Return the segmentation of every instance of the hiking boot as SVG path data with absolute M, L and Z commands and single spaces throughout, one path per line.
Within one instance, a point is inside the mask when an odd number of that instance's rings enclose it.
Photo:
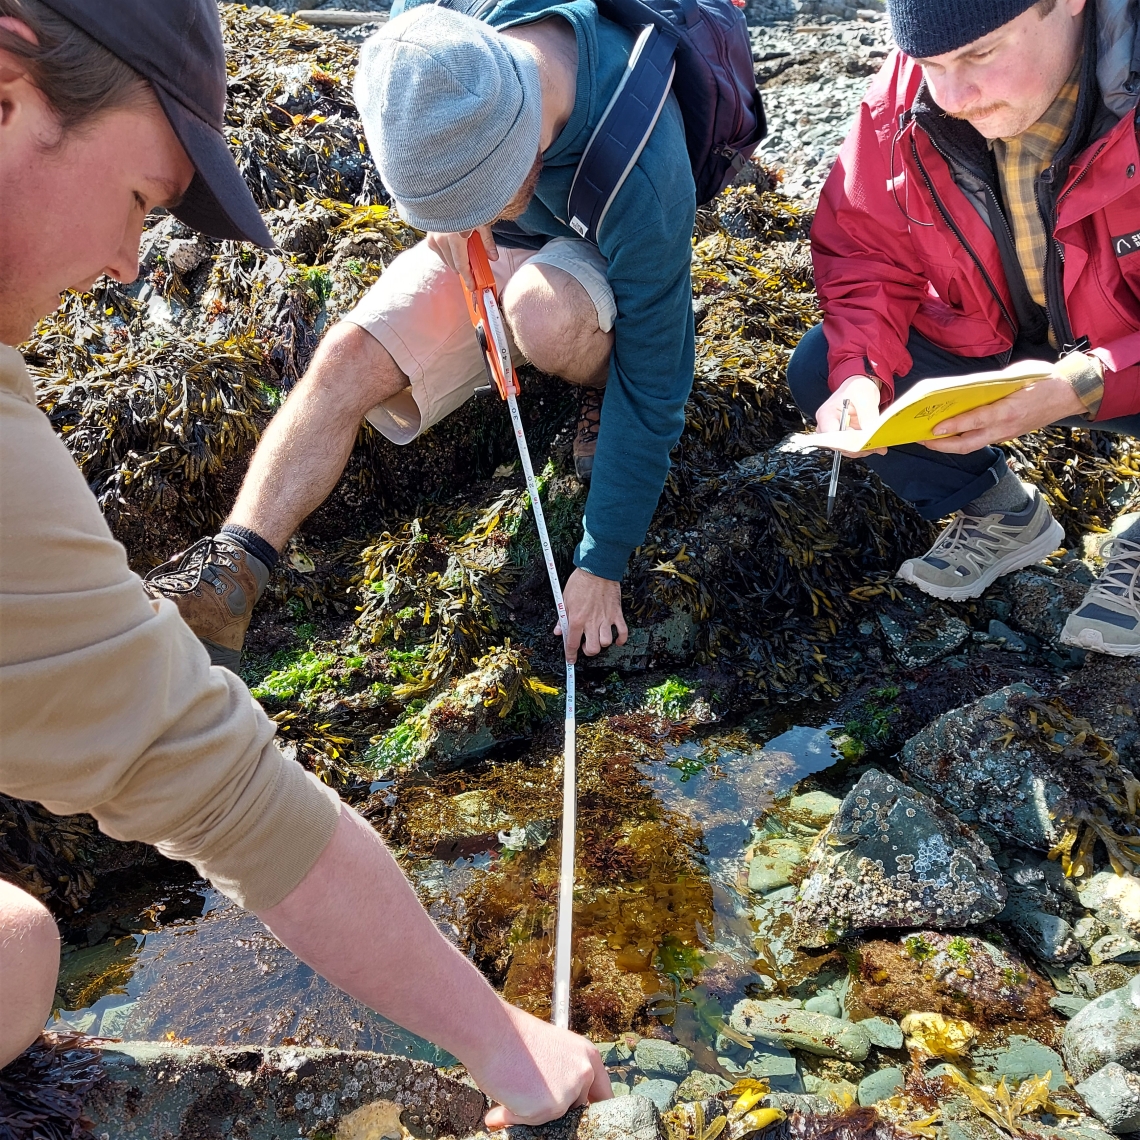
M 603 388 L 584 388 L 582 393 L 579 416 L 573 446 L 573 456 L 576 475 L 581 482 L 590 482 L 598 436 L 604 392 Z
M 1042 496 L 1034 488 L 1032 503 L 1017 514 L 995 513 L 982 516 L 959 512 L 925 555 L 907 560 L 899 569 L 896 577 L 911 583 L 927 594 L 943 600 L 964 600 L 978 597 L 1000 576 L 1036 563 L 1059 547 L 1064 539 L 1064 528 L 1053 518 Z
M 1107 564 L 1095 583 L 1088 590 L 1080 606 L 1068 618 L 1061 635 L 1062 644 L 1120 657 L 1140 656 L 1140 533 L 1131 538 L 1124 536 L 1116 538 L 1104 548 Z
M 269 570 L 261 561 L 222 536 L 201 538 L 186 550 L 148 573 L 143 586 L 154 598 L 166 597 L 176 604 L 183 619 L 207 649 L 212 663 L 238 673 L 244 639 L 254 608 L 269 578 Z

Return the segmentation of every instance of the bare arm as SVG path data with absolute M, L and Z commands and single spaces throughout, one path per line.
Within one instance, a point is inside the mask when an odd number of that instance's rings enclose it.
M 486 1095 L 501 1103 L 487 1115 L 488 1128 L 500 1128 L 512 1123 L 540 1123 L 560 1116 L 571 1107 L 610 1096 L 610 1083 L 596 1048 L 587 1040 L 534 1018 L 502 1001 L 475 967 L 439 933 L 384 844 L 369 825 L 350 809 L 344 806 L 334 837 L 312 870 L 282 903 L 258 915 L 279 939 L 315 970 L 370 1007 L 459 1057 Z

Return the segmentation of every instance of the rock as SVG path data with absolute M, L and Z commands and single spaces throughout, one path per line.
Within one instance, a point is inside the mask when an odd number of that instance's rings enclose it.
M 807 857 L 807 850 L 803 845 L 790 838 L 776 838 L 756 844 L 749 864 L 748 885 L 750 891 L 766 894 L 786 886 L 792 882 L 792 873 Z
M 627 1084 L 615 1080 L 611 1080 L 611 1090 L 614 1097 L 627 1096 L 631 1094 L 631 1089 Z
M 1126 934 L 1110 933 L 1097 940 L 1089 949 L 1091 963 L 1096 966 L 1105 963 L 1140 964 L 1140 942 Z
M 870 1074 L 859 1083 L 857 1093 L 858 1103 L 864 1107 L 891 1097 L 902 1088 L 905 1082 L 905 1075 L 901 1069 L 892 1067 L 879 1070 Z
M 601 1056 L 603 1064 L 607 1066 L 616 1062 L 616 1042 L 594 1042 Z
M 1114 1062 L 1105 1066 L 1077 1085 L 1076 1091 L 1095 1115 L 1114 1133 L 1121 1134 L 1140 1130 L 1140 1075 L 1129 1071 Z
M 730 1017 L 730 1026 L 738 1031 L 759 1038 L 776 1041 L 785 1046 L 826 1057 L 834 1057 L 857 1062 L 865 1059 L 870 1049 L 870 1039 L 866 1031 L 856 1024 L 818 1013 L 795 1009 L 779 1003 L 745 998 L 735 1006 Z
M 640 1039 L 639 1035 L 635 1033 L 625 1033 L 620 1036 L 615 1045 L 615 1055 L 618 1061 L 628 1061 L 633 1057 L 633 1053 Z
M 1000 913 L 1007 897 L 1001 875 L 984 843 L 933 800 L 876 769 L 864 773 L 812 851 L 794 911 L 795 934 L 804 945 L 829 945 L 855 928 L 928 925 L 958 927 L 979 923 Z
M 1140 662 L 1089 653 L 1082 668 L 1069 675 L 1060 695 L 1076 714 L 1088 720 L 1099 735 L 1112 742 L 1122 764 L 1134 772 L 1140 772 Z
M 674 1103 L 679 1086 L 678 1082 L 661 1078 L 643 1081 L 633 1086 L 631 1099 L 644 1098 L 650 1101 L 661 1112 L 667 1111 Z
M 583 1112 L 577 1131 L 577 1140 L 665 1140 L 665 1131 L 656 1105 L 642 1094 L 646 1082 L 636 1088 L 637 1095 L 631 1095 L 591 1104 Z M 655 1082 L 669 1085 L 673 1082 Z
M 138 1003 L 136 1001 L 111 1007 L 103 1011 L 99 1028 L 99 1036 L 106 1038 L 121 1038 L 128 1019 Z
M 703 1101 L 731 1088 L 732 1084 L 720 1075 L 699 1070 L 694 1070 L 681 1082 L 676 1094 L 677 1100 L 681 1102 Z
M 841 1016 L 842 1010 L 838 999 L 833 992 L 825 992 L 816 995 L 804 1002 L 804 1009 L 810 1012 L 821 1013 L 837 1018 Z
M 1110 932 L 1108 925 L 1094 915 L 1087 915 L 1076 923 L 1074 930 L 1075 936 L 1084 949 L 1089 949 L 1097 941 Z
M 1140 1069 L 1140 977 L 1126 986 L 1109 992 L 1091 1002 L 1067 1023 L 1062 1038 L 1062 1051 L 1068 1071 L 1076 1081 L 1081 1082 L 1106 1065 L 1115 1062 L 1131 1070 Z
M 747 1060 L 743 1072 L 751 1078 L 769 1080 L 774 1087 L 793 1088 L 797 1087 L 799 1080 L 797 1060 L 788 1050 L 778 1043 L 760 1042 L 751 1058 Z
M 1056 699 L 1044 699 L 1030 687 L 1018 682 L 941 716 L 905 743 L 899 760 L 905 771 L 928 788 L 967 825 L 982 824 L 1006 841 L 1038 851 L 1049 852 L 1065 835 L 1066 823 L 1082 811 L 1091 811 L 1120 831 L 1117 802 L 1124 802 L 1127 775 L 1112 756 L 1109 747 Z
M 1018 1035 L 1012 1035 L 1004 1048 L 990 1052 L 975 1052 L 972 1059 L 974 1068 L 991 1076 L 994 1085 L 1004 1076 L 1008 1085 L 1013 1086 L 1029 1077 L 1044 1077 L 1047 1073 L 1051 1073 L 1050 1088 L 1055 1091 L 1065 1082 L 1064 1061 L 1055 1051 L 1032 1039 Z
M 1003 873 L 1008 892 L 1007 905 L 997 920 L 1008 926 L 1022 944 L 1041 960 L 1053 964 L 1064 964 L 1080 956 L 1082 946 L 1071 923 L 1080 911 L 1076 890 L 1071 881 L 1067 879 L 1058 863 L 1043 859 L 1035 852 L 1023 851 L 1009 854 Z
M 907 1048 L 930 1056 L 953 1060 L 965 1056 L 969 1051 L 978 1033 L 970 1023 L 960 1019 L 949 1018 L 937 1013 L 913 1012 L 902 1019 L 901 1027 L 906 1037 Z
M 1047 643 L 1056 642 L 1068 616 L 1083 600 L 1086 588 L 1083 584 L 1028 568 L 1012 575 L 1008 578 L 1009 594 L 1013 600 L 1013 622 L 1019 629 L 1030 633 Z
M 1061 1016 L 1067 1019 L 1071 1019 L 1089 1003 L 1088 999 L 1070 994 L 1059 994 L 1049 1000 L 1050 1007 Z
M 648 668 L 651 664 L 684 663 L 691 659 L 695 643 L 698 626 L 689 607 L 678 601 L 672 610 L 664 619 L 630 629 L 628 639 L 624 645 L 613 644 L 603 650 L 592 662 L 600 668 L 640 671 Z
M 806 1072 L 803 1076 L 803 1084 L 808 1093 L 827 1098 L 836 1103 L 844 1103 L 857 1097 L 858 1086 L 854 1083 L 841 1078 L 831 1079 L 820 1077 Z
M 1070 973 L 1071 980 L 1083 996 L 1091 1000 L 1128 985 L 1138 974 L 1137 967 L 1120 963 L 1103 963 L 1099 965 L 1080 968 L 1073 968 Z
M 683 1076 L 688 1073 L 692 1057 L 691 1053 L 684 1047 L 671 1042 L 650 1038 L 643 1038 L 637 1043 L 634 1055 L 634 1064 L 645 1074 L 663 1074 L 671 1076 Z
M 842 801 L 826 792 L 817 790 L 792 797 L 788 805 L 788 813 L 790 817 L 823 828 L 840 809 Z
M 904 1037 L 901 1027 L 898 1022 L 891 1018 L 881 1016 L 863 1019 L 857 1023 L 867 1032 L 872 1044 L 884 1049 L 893 1050 L 903 1049 Z
M 992 619 L 989 623 L 987 634 L 990 640 L 999 644 L 1010 651 L 1022 653 L 1027 651 L 1029 647 L 1025 639 L 1011 629 L 1001 621 Z
M 899 664 L 908 669 L 915 669 L 928 665 L 953 652 L 969 638 L 969 628 L 962 620 L 947 613 L 935 610 L 933 614 L 917 621 L 901 620 L 880 612 L 878 618 L 892 652 Z
M 1020 939 L 1042 961 L 1058 964 L 1069 963 L 1081 955 L 1082 947 L 1072 926 L 1064 919 L 1044 911 L 1030 910 L 1021 914 L 1013 924 Z
M 1095 913 L 1097 918 L 1112 930 L 1122 931 L 1134 936 L 1140 936 L 1140 879 L 1132 875 L 1117 875 L 1110 871 L 1096 874 L 1079 889 L 1080 904 Z

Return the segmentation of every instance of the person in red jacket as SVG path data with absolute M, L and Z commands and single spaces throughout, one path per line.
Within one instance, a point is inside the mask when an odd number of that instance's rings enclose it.
M 937 440 L 869 455 L 866 461 L 893 490 L 931 520 L 954 515 L 929 552 L 902 564 L 898 576 L 939 599 L 977 598 L 996 578 L 1039 560 L 1061 544 L 1064 532 L 1038 491 L 1014 478 L 996 444 L 1052 424 L 1089 427 L 1140 437 L 1140 111 L 1140 37 L 1134 4 L 1125 0 L 887 0 L 897 49 L 873 82 L 823 191 L 812 232 L 813 261 L 825 321 L 804 337 L 789 365 L 788 379 L 797 404 L 825 430 L 837 430 L 844 401 L 850 401 L 850 426 L 867 426 L 893 398 L 924 378 L 994 369 L 1025 359 L 1046 360 L 1051 378 L 980 410 L 943 422 Z M 1112 542 L 1105 570 L 1064 626 L 1064 643 L 1121 656 L 1140 656 L 1140 529 L 1138 524 Z

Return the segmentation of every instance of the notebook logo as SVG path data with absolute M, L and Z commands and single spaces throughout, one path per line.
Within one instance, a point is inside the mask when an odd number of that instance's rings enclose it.
M 1128 234 L 1112 238 L 1116 257 L 1122 258 L 1140 251 L 1140 230 Z

